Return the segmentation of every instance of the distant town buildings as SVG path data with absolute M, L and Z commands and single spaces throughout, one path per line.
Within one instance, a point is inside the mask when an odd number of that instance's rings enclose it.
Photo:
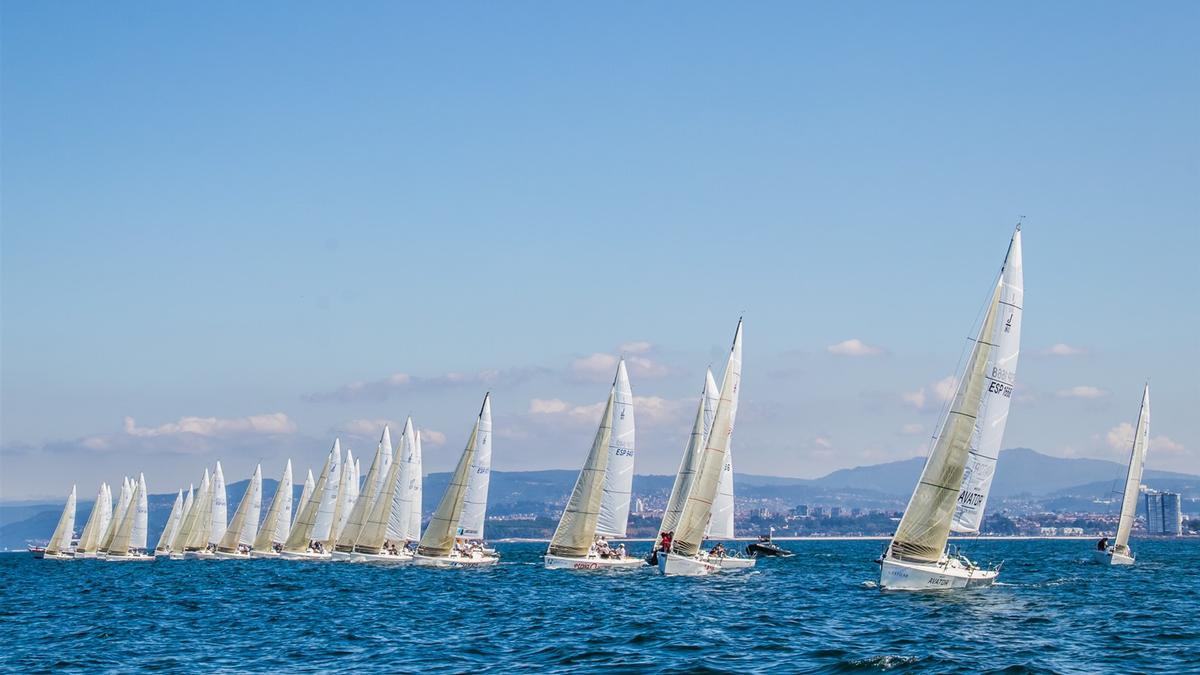
M 1147 490 L 1144 495 L 1147 529 L 1148 534 L 1180 536 L 1182 532 L 1182 520 L 1181 497 L 1178 493 L 1161 492 Z

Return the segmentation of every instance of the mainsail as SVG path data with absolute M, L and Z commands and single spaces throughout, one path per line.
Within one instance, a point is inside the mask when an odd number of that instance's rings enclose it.
M 94 553 L 98 546 L 98 540 L 106 526 L 107 517 L 111 517 L 111 497 L 109 493 L 107 484 L 102 483 L 76 548 L 78 553 Z
M 189 485 L 189 490 L 184 499 L 179 521 L 171 534 L 171 538 L 167 541 L 163 551 L 168 552 L 178 551 L 182 552 L 185 547 L 188 518 L 192 515 L 195 504 L 195 485 Z M 194 517 L 192 521 L 194 524 Z
M 145 550 L 148 543 L 148 493 L 143 473 L 139 475 L 136 500 L 134 506 L 134 522 L 131 537 L 130 547 L 135 550 Z
M 304 481 L 300 498 L 295 507 L 292 519 L 292 527 L 295 526 L 296 519 L 298 519 L 300 511 L 307 502 L 315 486 L 315 481 L 311 469 L 308 469 L 306 477 Z
M 384 432 L 368 471 L 361 493 L 351 509 L 344 526 L 337 537 L 336 550 L 347 552 L 352 551 L 373 508 L 375 500 L 382 494 L 384 479 L 391 461 L 385 459 L 385 447 L 387 447 L 386 453 L 390 458 L 390 435 L 386 424 Z
M 144 477 L 140 477 L 131 495 L 131 503 L 123 515 L 107 552 L 110 557 L 122 557 L 129 556 L 136 549 L 144 549 L 146 545 L 148 507 Z
M 490 393 L 485 396 L 479 419 L 477 439 L 461 516 L 460 526 L 461 530 L 459 537 L 470 540 L 482 540 L 483 536 L 492 458 L 492 427 L 490 397 Z
M 999 315 L 990 336 L 985 336 L 993 345 L 985 370 L 987 382 L 978 413 L 951 528 L 955 532 L 977 532 L 981 524 L 995 471 L 1010 406 L 1018 360 L 1023 300 L 1023 279 L 1021 241 L 1021 233 L 1019 227 L 1014 234 L 1001 273 L 1001 285 Z
M 720 391 L 720 398 L 704 450 L 700 457 L 698 469 L 683 507 L 671 546 L 671 552 L 687 556 L 696 555 L 712 513 L 712 504 L 716 496 L 725 462 L 725 456 L 733 430 L 734 414 L 739 394 L 742 363 L 742 323 L 739 319 Z
M 607 401 L 593 444 L 572 491 L 549 546 L 549 553 L 553 555 L 576 557 L 586 556 L 595 539 L 605 493 L 606 477 L 611 459 L 611 445 L 613 436 L 615 387 Z
M 704 399 L 702 398 L 698 406 L 691 434 L 674 481 L 669 499 L 665 509 L 659 533 L 673 533 L 676 529 L 699 465 L 701 454 L 705 447 L 706 434 L 704 432 Z M 656 550 L 660 547 L 660 540 L 656 539 L 654 546 Z
M 76 486 L 73 486 L 55 529 L 46 547 L 45 552 L 52 555 L 70 551 L 71 542 L 74 532 L 76 512 L 76 501 L 77 495 Z
M 1114 547 L 1117 552 L 1123 553 L 1127 550 L 1130 533 L 1136 514 L 1137 504 L 1145 457 L 1149 446 L 1150 405 L 1148 384 L 1146 384 L 1135 429 L 1128 471 L 1125 483 L 1120 516 Z
M 250 546 L 254 541 L 256 536 L 261 505 L 262 487 L 261 464 L 258 464 L 229 525 L 218 546 L 218 550 L 225 552 L 236 552 L 240 545 Z
M 987 375 L 987 367 L 993 347 L 991 341 L 999 311 L 1002 286 L 998 279 L 982 325 L 953 398 L 950 410 L 942 425 L 922 473 L 890 545 L 889 555 L 898 559 L 915 562 L 938 562 L 944 553 L 968 455 L 968 450 L 974 429 Z
M 118 499 L 114 506 L 114 511 L 112 516 L 108 523 L 104 537 L 102 537 L 98 551 L 103 552 L 108 551 L 127 510 L 132 496 L 132 491 L 133 487 L 128 478 L 124 476 L 121 490 L 118 496 Z
M 406 480 L 411 501 L 408 530 L 405 539 L 413 541 L 419 541 L 421 537 L 421 530 L 423 510 L 423 481 L 422 438 L 419 428 L 415 433 L 414 440 L 414 448 L 411 472 L 412 478 Z
M 394 498 L 403 469 L 403 462 L 392 462 L 380 487 L 380 493 L 373 502 L 369 513 L 354 543 L 353 551 L 377 555 L 381 553 L 388 540 L 395 538 L 389 535 L 389 526 L 396 503 Z
M 318 505 L 311 531 L 308 538 L 316 541 L 329 541 L 333 523 L 335 507 L 337 502 L 342 469 L 340 439 L 335 439 L 334 445 L 318 483 L 313 493 Z
M 209 512 L 211 525 L 208 535 L 208 544 L 218 544 L 224 536 L 228 527 L 227 499 L 226 486 L 220 461 L 217 461 L 212 483 L 212 495 Z
M 328 514 L 325 518 L 326 531 L 332 512 L 332 504 L 327 499 L 329 478 L 340 470 L 338 463 L 340 452 L 340 444 L 335 440 L 334 447 L 330 452 L 320 474 L 306 501 L 302 501 L 298 508 L 297 515 L 283 549 L 292 552 L 305 552 L 311 542 L 321 539 L 317 536 L 316 528 L 322 517 L 321 511 L 323 506 L 328 504 Z
M 613 405 L 607 467 L 604 473 L 603 491 L 596 525 L 595 534 L 616 537 L 626 536 L 630 506 L 635 454 L 635 430 L 633 397 L 624 359 L 620 359 L 618 365 L 614 385 Z
M 394 464 L 398 466 L 400 472 L 390 497 L 393 503 L 390 512 L 386 536 L 388 540 L 402 542 L 419 539 L 419 523 L 420 509 L 419 498 L 421 482 L 418 448 L 411 418 L 406 419 Z M 418 527 L 415 536 L 408 536 L 414 508 L 417 511 Z
M 349 501 L 351 493 L 351 484 L 354 479 L 354 467 L 355 463 L 352 452 L 347 448 L 345 460 L 341 466 L 340 478 L 337 483 L 336 498 L 334 504 L 334 509 L 331 519 L 331 527 L 328 536 L 321 540 L 330 543 L 330 548 L 335 544 L 342 530 L 349 515 L 350 506 Z
M 733 476 L 732 438 L 730 439 L 725 455 L 725 460 L 718 486 L 718 490 L 712 506 L 712 515 L 704 536 L 708 537 L 730 539 L 735 537 L 734 525 L 735 507 Z M 716 388 L 710 370 L 707 375 L 706 390 L 713 392 L 714 399 L 716 395 Z M 731 415 L 731 427 L 736 425 L 738 403 L 735 395 Z M 709 400 L 706 396 L 706 435 L 711 428 L 711 418 L 708 413 Z M 715 415 L 716 402 L 712 402 L 713 415 Z
M 198 549 L 206 546 L 208 517 L 205 504 L 211 500 L 211 481 L 207 468 L 205 468 L 201 484 L 196 494 L 192 507 L 186 511 L 179 533 L 172 543 L 172 552 Z
M 459 461 L 443 496 L 420 540 L 417 553 L 421 555 L 433 557 L 447 556 L 452 550 L 464 508 L 464 500 L 468 487 L 468 473 L 473 463 L 479 432 L 480 422 L 477 418 Z
M 278 484 L 265 518 L 252 545 L 253 549 L 263 551 L 271 549 L 274 544 L 285 542 L 290 531 L 293 488 L 292 481 L 292 468 L 290 458 L 286 463 L 284 472 Z
M 166 523 L 161 533 L 155 548 L 156 553 L 169 551 L 171 542 L 180 524 L 183 514 L 183 505 L 184 499 L 182 490 L 179 490 Z

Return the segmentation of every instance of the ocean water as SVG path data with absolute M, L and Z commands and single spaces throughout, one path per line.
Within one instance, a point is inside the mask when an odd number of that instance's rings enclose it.
M 780 671 L 785 672 L 1200 672 L 1200 541 L 1134 541 L 1140 562 L 1132 568 L 1105 568 L 1089 564 L 1091 541 L 976 541 L 962 548 L 979 561 L 1006 560 L 1000 584 L 990 589 L 955 593 L 882 593 L 875 586 L 881 541 L 785 542 L 798 555 L 788 559 L 762 559 L 755 570 L 702 578 L 665 578 L 650 570 L 620 573 L 550 572 L 539 567 L 544 544 L 499 544 L 504 561 L 493 569 L 453 570 L 270 561 L 164 561 L 148 564 L 34 561 L 28 554 L 0 554 L 0 667 L 5 671 L 327 671 L 345 669 L 399 672 L 558 672 L 585 671 L 679 673 Z

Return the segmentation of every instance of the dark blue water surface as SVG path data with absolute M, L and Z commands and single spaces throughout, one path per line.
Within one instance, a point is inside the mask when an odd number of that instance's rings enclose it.
M 649 569 L 630 573 L 551 572 L 540 568 L 541 544 L 500 544 L 504 562 L 491 570 L 452 570 L 272 561 L 161 561 L 150 564 L 36 561 L 26 554 L 0 554 L 0 662 L 5 671 L 96 670 L 304 671 L 354 669 L 405 672 L 534 672 L 588 670 L 667 673 L 779 671 L 787 672 L 920 671 L 1096 672 L 1101 671 L 1200 672 L 1200 541 L 1137 541 L 1138 565 L 1128 569 L 1089 565 L 1090 541 L 981 541 L 963 547 L 973 558 L 1005 562 L 1001 586 L 951 594 L 882 593 L 874 585 L 880 541 L 786 542 L 797 557 L 761 560 L 756 570 L 703 578 L 664 578 Z

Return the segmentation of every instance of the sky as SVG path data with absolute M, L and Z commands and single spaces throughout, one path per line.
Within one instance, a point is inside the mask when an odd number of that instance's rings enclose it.
M 577 468 L 588 451 L 619 354 L 628 359 L 636 406 L 639 474 L 675 472 L 708 365 L 719 378 L 738 316 L 745 316 L 744 374 L 734 452 L 738 472 L 805 477 L 924 454 L 947 387 L 997 273 L 1017 218 L 1024 216 L 1025 307 L 1021 361 L 1004 446 L 1124 461 L 1144 381 L 1152 383 L 1151 468 L 1200 473 L 1200 311 L 1200 6 L 1195 3 L 828 3 L 605 3 L 466 3 L 440 7 L 400 3 L 21 3 L 0 6 L 0 499 L 93 494 L 99 482 L 143 471 L 154 493 L 184 488 L 219 458 L 229 478 L 280 474 L 285 457 L 316 471 L 335 436 L 358 454 L 372 454 L 383 425 L 411 417 L 425 432 L 425 470 L 449 470 L 460 453 L 485 391 L 493 392 L 496 470 Z

